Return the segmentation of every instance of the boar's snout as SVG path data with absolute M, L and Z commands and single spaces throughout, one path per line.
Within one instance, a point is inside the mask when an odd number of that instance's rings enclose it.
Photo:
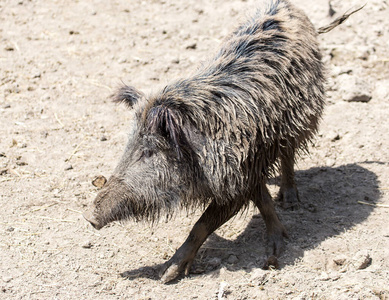
M 83 217 L 96 229 L 99 230 L 103 227 L 99 222 L 95 216 L 94 217 L 93 211 L 89 210 L 83 213 Z

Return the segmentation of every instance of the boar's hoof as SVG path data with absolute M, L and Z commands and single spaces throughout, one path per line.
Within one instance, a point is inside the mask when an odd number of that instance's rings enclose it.
M 278 269 L 279 267 L 278 258 L 284 251 L 286 246 L 283 237 L 288 237 L 286 231 L 284 230 L 281 232 L 276 234 L 276 233 L 272 234 L 268 236 L 267 251 L 268 255 L 263 264 L 262 268 L 266 270 L 271 269 Z
M 193 259 L 189 260 L 182 260 L 177 262 L 177 260 L 174 255 L 172 258 L 163 265 L 161 270 L 160 272 L 161 280 L 163 283 L 167 283 L 172 281 L 176 279 L 180 276 L 183 271 L 186 276 L 189 274 L 189 271 L 193 262 Z
M 180 274 L 180 269 L 178 265 L 174 264 L 175 265 L 172 265 L 162 272 L 161 276 L 161 280 L 163 283 L 167 283 L 177 278 Z M 164 267 L 165 269 L 165 264 Z
M 281 188 L 277 197 L 277 202 L 280 203 L 281 207 L 288 210 L 298 210 L 300 206 L 299 202 L 300 202 L 298 191 L 296 187 L 292 187 L 290 188 Z
M 279 265 L 277 257 L 273 255 L 270 255 L 266 260 L 264 264 L 263 269 L 267 270 L 272 269 L 278 269 L 279 267 Z

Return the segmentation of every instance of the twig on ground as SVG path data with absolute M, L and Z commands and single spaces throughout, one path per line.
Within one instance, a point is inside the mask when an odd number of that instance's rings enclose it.
M 378 207 L 389 208 L 389 205 L 379 204 L 369 203 L 362 201 L 356 201 L 360 204 L 367 205 L 375 207 Z

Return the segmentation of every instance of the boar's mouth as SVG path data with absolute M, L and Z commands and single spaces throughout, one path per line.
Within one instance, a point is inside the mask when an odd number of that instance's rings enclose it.
M 97 230 L 114 221 L 119 221 L 133 218 L 138 221 L 143 220 L 148 220 L 153 222 L 159 218 L 162 212 L 169 213 L 174 204 L 178 202 L 177 197 L 174 193 L 163 193 L 158 190 L 153 190 L 147 191 L 142 194 L 134 192 L 135 188 L 117 177 L 112 176 L 97 195 L 92 205 L 83 213 L 83 217 Z
M 128 201 L 129 197 L 126 195 L 130 194 L 128 187 L 123 183 L 123 181 L 113 176 L 112 176 L 104 186 L 102 190 L 98 194 L 95 199 L 93 204 L 83 213 L 83 217 L 96 229 L 99 230 L 109 223 L 113 221 L 118 221 L 127 217 L 130 216 L 126 206 L 130 202 Z
M 105 226 L 101 224 L 100 223 L 94 215 L 92 211 L 87 211 L 83 213 L 83 216 L 95 229 L 100 230 L 100 229 Z

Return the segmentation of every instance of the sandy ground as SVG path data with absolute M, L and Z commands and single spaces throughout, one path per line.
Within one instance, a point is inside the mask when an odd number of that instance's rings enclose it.
M 280 269 L 264 271 L 260 267 L 264 254 L 265 228 L 258 211 L 252 208 L 230 221 L 212 235 L 200 250 L 190 275 L 172 284 L 164 285 L 158 279 L 155 269 L 173 254 L 183 241 L 201 212 L 179 213 L 171 222 L 152 225 L 141 223 L 115 223 L 97 232 L 82 218 L 81 213 L 98 192 L 90 181 L 97 175 L 109 176 L 123 151 L 133 114 L 124 107 L 111 104 L 109 97 L 122 81 L 131 84 L 148 93 L 156 90 L 174 78 L 183 77 L 207 56 L 215 52 L 221 40 L 255 8 L 257 1 L 249 0 L 182 1 L 174 0 L 56 1 L 1 0 L 0 8 L 0 299 L 389 299 L 389 117 L 389 9 L 387 1 L 370 0 L 364 9 L 339 28 L 319 37 L 329 75 L 328 102 L 321 128 L 309 155 L 300 159 L 297 168 L 297 181 L 303 206 L 297 211 L 278 211 L 290 235 L 285 253 L 280 259 Z M 296 4 L 303 8 L 318 28 L 350 8 L 363 4 L 364 0 L 332 0 L 332 7 L 336 13 L 331 19 L 327 1 L 295 0 Z M 278 188 L 276 178 L 270 189 L 275 194 Z

